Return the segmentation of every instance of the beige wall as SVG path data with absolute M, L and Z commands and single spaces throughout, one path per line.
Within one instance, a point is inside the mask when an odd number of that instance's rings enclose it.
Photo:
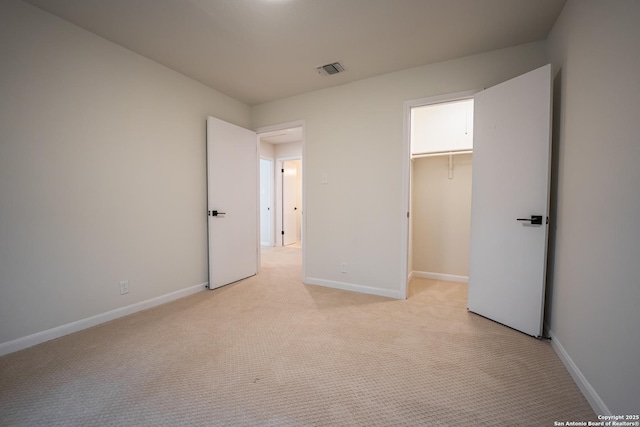
M 277 144 L 274 144 L 274 156 L 277 158 L 284 158 L 288 157 L 292 158 L 297 157 L 302 157 L 302 144 L 301 140 L 296 142 L 293 142 Z
M 454 156 L 453 178 L 449 179 L 449 156 L 419 158 L 412 161 L 413 173 L 412 202 L 413 271 L 468 277 L 468 264 L 470 232 L 472 154 L 462 154 Z
M 546 58 L 545 43 L 533 43 L 512 48 L 392 73 L 333 88 L 313 92 L 252 107 L 252 124 L 254 128 L 305 119 L 305 141 L 306 257 L 307 282 L 328 285 L 401 298 L 403 260 L 401 255 L 403 236 L 406 231 L 407 206 L 402 206 L 403 103 L 407 100 L 491 86 L 545 64 Z M 340 262 L 348 262 L 348 273 L 340 273 Z M 323 173 L 328 177 L 328 184 L 321 183 Z
M 640 139 L 638 135 L 640 104 L 640 24 L 640 2 L 633 0 L 599 1 L 568 1 L 549 38 L 550 55 L 559 72 L 556 81 L 555 146 L 557 177 L 553 187 L 557 194 L 555 250 L 552 254 L 549 288 L 549 323 L 557 344 L 561 345 L 603 404 L 614 414 L 637 414 L 640 409 L 640 273 Z
M 105 312 L 204 283 L 207 279 L 205 119 L 209 114 L 245 127 L 250 125 L 249 107 L 138 55 L 24 3 L 12 0 L 0 3 L 0 344 Z M 129 280 L 130 294 L 119 296 L 120 280 Z
M 268 143 L 269 142 L 260 141 L 260 155 L 264 157 L 271 158 L 275 158 L 275 153 L 274 144 Z

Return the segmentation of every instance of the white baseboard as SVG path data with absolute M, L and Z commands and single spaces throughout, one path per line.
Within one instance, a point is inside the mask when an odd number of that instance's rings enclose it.
M 553 332 L 549 329 L 550 342 L 552 347 L 570 374 L 576 384 L 581 391 L 596 414 L 601 415 L 613 415 L 606 405 L 573 361 Z
M 176 291 L 163 295 L 93 316 L 30 335 L 6 342 L 0 344 L 0 356 L 17 351 L 88 328 L 131 314 L 179 299 L 205 290 L 207 283 L 204 283 Z
M 411 271 L 410 277 L 422 278 L 453 282 L 468 283 L 468 276 L 463 276 L 447 274 L 419 271 Z
M 322 286 L 337 289 L 381 296 L 397 299 L 406 299 L 400 295 L 400 291 L 390 290 L 377 288 L 366 286 L 343 282 L 334 281 L 310 277 L 306 277 L 303 281 L 305 284 Z

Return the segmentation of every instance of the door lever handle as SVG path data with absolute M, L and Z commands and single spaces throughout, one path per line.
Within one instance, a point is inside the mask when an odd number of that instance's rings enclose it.
M 518 218 L 515 220 L 520 221 L 526 221 L 531 222 L 532 225 L 542 225 L 542 215 L 531 215 L 531 217 L 529 218 Z
M 209 216 L 213 216 L 215 217 L 221 215 L 225 215 L 225 212 L 220 212 L 216 210 L 210 210 L 209 212 Z

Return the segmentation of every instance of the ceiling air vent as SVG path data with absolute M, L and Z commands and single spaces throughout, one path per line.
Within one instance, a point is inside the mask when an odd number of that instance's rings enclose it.
M 327 64 L 316 68 L 319 74 L 326 76 L 331 75 L 337 74 L 345 71 L 343 65 L 338 62 L 334 62 L 334 63 Z

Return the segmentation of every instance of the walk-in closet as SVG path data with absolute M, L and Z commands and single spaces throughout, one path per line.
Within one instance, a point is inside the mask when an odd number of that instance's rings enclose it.
M 468 282 L 471 202 L 471 190 L 473 146 L 473 98 L 413 106 L 410 115 L 411 125 L 411 174 L 410 269 L 412 277 L 461 282 Z

